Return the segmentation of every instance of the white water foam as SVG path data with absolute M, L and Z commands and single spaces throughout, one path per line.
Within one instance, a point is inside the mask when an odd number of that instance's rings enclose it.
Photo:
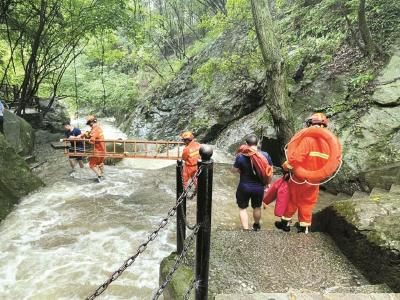
M 146 177 L 143 171 L 133 169 L 127 164 L 106 167 L 106 180 L 99 184 L 93 182 L 93 174 L 87 169 L 79 170 L 70 178 L 60 177 L 62 181 L 46 187 L 24 198 L 16 208 L 0 225 L 0 299 L 81 299 L 87 296 L 113 272 L 120 267 L 124 260 L 135 253 L 139 245 L 146 240 L 148 235 L 166 214 L 173 201 L 175 195 L 174 188 L 162 183 L 160 194 L 165 194 L 171 201 L 150 202 L 142 193 Z M 175 224 L 169 224 L 150 245 L 131 267 L 102 295 L 102 299 L 149 299 L 158 286 L 159 264 L 162 259 L 175 249 L 174 241 Z

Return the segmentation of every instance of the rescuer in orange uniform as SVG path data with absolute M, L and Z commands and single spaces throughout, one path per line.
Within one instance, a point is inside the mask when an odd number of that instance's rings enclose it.
M 312 220 L 312 213 L 318 199 L 319 189 L 319 182 L 314 184 L 310 184 L 292 174 L 291 178 L 288 183 L 290 196 L 286 210 L 280 221 L 275 222 L 276 227 L 285 231 L 290 231 L 290 223 L 294 214 L 298 211 L 298 215 L 299 223 L 297 227 L 298 232 L 308 233 Z M 308 170 L 314 171 L 320 169 L 326 161 L 326 157 L 329 156 L 329 146 L 323 139 L 311 137 L 304 137 L 296 149 L 295 161 L 291 161 L 291 166 L 287 160 L 283 165 L 284 171 L 289 171 L 299 165 L 306 166 Z M 306 127 L 317 126 L 322 127 L 327 127 L 328 123 L 327 117 L 321 113 L 316 113 L 306 120 Z
M 186 188 L 190 179 L 194 176 L 197 170 L 197 163 L 200 158 L 199 150 L 201 145 L 197 142 L 194 139 L 193 133 L 188 131 L 181 134 L 181 138 L 185 145 L 182 155 L 182 159 L 185 163 L 183 169 L 183 175 L 184 187 Z M 197 181 L 194 177 L 195 184 L 197 185 Z
M 104 163 L 105 145 L 103 131 L 101 127 L 97 123 L 97 118 L 92 115 L 87 117 L 86 118 L 87 123 L 91 128 L 88 138 L 90 143 L 94 145 L 94 156 L 89 157 L 89 167 L 94 171 L 97 176 L 97 181 L 99 182 L 103 179 L 104 173 Z

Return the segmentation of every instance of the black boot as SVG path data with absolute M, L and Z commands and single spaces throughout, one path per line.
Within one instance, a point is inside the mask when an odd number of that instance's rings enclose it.
M 281 219 L 281 221 L 276 221 L 275 223 L 275 227 L 282 230 L 286 232 L 289 232 L 290 230 L 290 224 L 289 222 L 291 221 Z
M 253 232 L 254 231 L 258 231 L 261 230 L 261 227 L 259 223 L 254 223 L 252 227 Z
M 299 223 L 296 227 L 297 229 L 297 233 L 303 233 L 308 234 L 309 232 L 309 226 L 300 226 L 300 225 Z

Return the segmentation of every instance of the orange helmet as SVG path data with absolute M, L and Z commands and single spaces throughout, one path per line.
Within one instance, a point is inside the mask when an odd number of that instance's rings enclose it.
M 85 118 L 86 120 L 86 124 L 88 125 L 92 123 L 96 123 L 97 121 L 97 120 L 96 116 L 92 115 L 90 115 Z
M 322 125 L 325 127 L 329 126 L 328 125 L 328 118 L 324 115 L 326 114 L 320 113 L 314 113 L 306 120 L 306 124 L 307 126 L 316 125 Z
M 193 140 L 194 138 L 194 136 L 192 132 L 188 131 L 184 132 L 183 132 L 180 137 L 182 138 L 180 139 L 187 140 Z

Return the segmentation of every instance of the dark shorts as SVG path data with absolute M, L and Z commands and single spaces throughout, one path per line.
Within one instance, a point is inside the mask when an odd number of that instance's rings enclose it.
M 69 156 L 69 159 L 76 159 L 78 161 L 83 160 L 83 157 L 81 156 Z M 73 148 L 70 148 L 68 151 L 71 153 L 75 152 Z M 75 151 L 78 152 L 82 152 L 84 151 L 78 150 Z
M 262 186 L 251 185 L 239 184 L 238 189 L 237 187 L 236 195 L 237 203 L 239 208 L 244 209 L 248 207 L 249 205 L 249 200 L 251 200 L 251 207 L 253 208 L 257 208 L 261 207 L 264 193 L 264 187 Z

